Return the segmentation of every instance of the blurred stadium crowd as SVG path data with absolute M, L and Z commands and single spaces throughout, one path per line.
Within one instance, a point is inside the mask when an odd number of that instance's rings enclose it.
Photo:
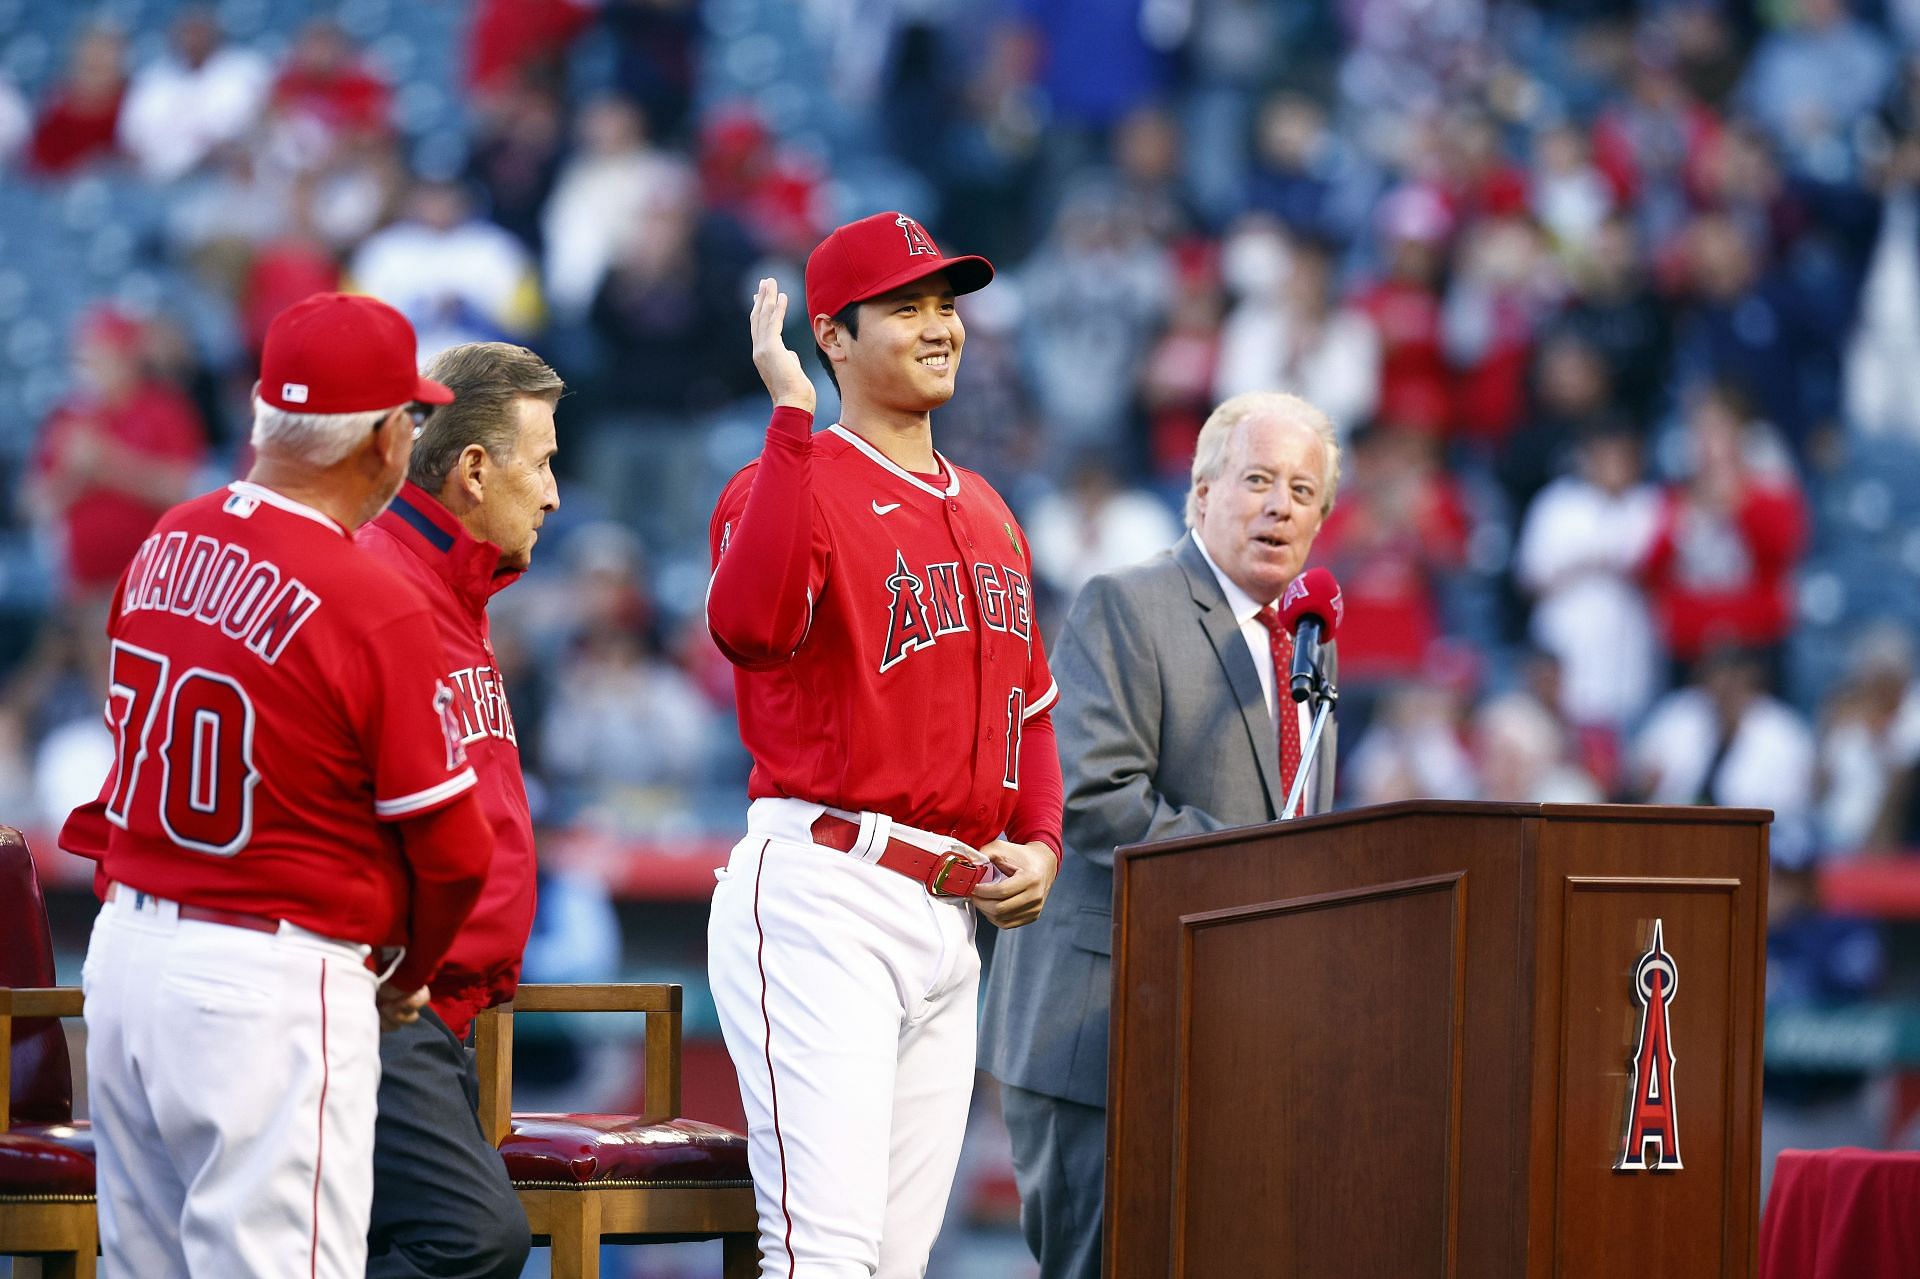
M 528 343 L 573 384 L 561 411 L 562 504 L 525 582 L 496 600 L 495 643 L 550 826 L 659 840 L 731 837 L 744 787 L 727 670 L 704 637 L 705 521 L 721 482 L 756 450 L 765 418 L 743 322 L 753 279 L 771 272 L 796 293 L 805 252 L 834 222 L 890 206 L 920 215 L 948 247 L 992 256 L 1000 282 L 964 305 L 969 340 L 956 403 L 936 417 L 943 452 L 986 473 L 1023 513 L 1055 621 L 1085 578 L 1172 542 L 1194 433 L 1213 402 L 1250 387 L 1294 388 L 1330 412 L 1349 449 L 1339 501 L 1315 552 L 1345 586 L 1342 802 L 1416 797 L 1713 802 L 1776 810 L 1776 988 L 1816 1000 L 1872 990 L 1884 964 L 1872 932 L 1801 912 L 1817 860 L 1919 843 L 1920 682 L 1920 0 L 1330 0 L 345 0 L 317 21 L 304 0 L 109 0 L 94 7 L 0 0 L 0 537 L 0 817 L 46 830 L 96 786 L 111 747 L 99 722 L 102 599 L 157 510 L 245 469 L 248 390 L 267 318 L 311 290 L 348 286 L 406 310 L 428 349 L 485 337 Z

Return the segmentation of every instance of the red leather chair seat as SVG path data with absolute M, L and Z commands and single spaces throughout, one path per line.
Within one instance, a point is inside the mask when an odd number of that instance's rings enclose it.
M 48 1124 L 42 1123 L 14 1123 L 9 1131 L 47 1141 L 84 1155 L 90 1160 L 96 1158 L 95 1138 L 89 1121 L 82 1120 L 69 1123 Z
M 92 1195 L 95 1191 L 95 1165 L 91 1153 L 38 1134 L 14 1130 L 0 1134 L 0 1196 L 64 1194 L 69 1195 Z
M 647 1124 L 630 1115 L 586 1114 L 514 1114 L 510 1136 L 499 1147 L 512 1181 L 583 1184 L 606 1181 L 719 1183 L 749 1181 L 746 1138 L 720 1126 L 684 1119 Z

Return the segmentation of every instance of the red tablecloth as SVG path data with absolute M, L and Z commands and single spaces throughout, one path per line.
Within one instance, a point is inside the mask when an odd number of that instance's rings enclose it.
M 1785 1150 L 1779 1156 L 1761 1228 L 1760 1279 L 1910 1279 L 1920 1275 L 1920 1153 L 1843 1148 L 1830 1150 Z

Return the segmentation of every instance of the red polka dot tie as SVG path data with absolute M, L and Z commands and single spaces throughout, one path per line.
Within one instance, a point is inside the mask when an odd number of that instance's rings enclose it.
M 1270 651 L 1274 671 L 1275 715 L 1278 725 L 1281 780 L 1283 795 L 1290 795 L 1301 762 L 1302 746 L 1297 710 L 1289 688 L 1293 650 L 1292 637 L 1286 630 L 1276 608 L 1270 604 L 1257 613 L 1257 620 L 1268 630 Z

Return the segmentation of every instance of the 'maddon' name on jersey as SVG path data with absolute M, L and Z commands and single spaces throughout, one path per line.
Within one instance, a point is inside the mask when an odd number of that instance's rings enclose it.
M 177 530 L 147 537 L 127 571 L 121 607 L 122 617 L 139 611 L 166 612 L 216 628 L 246 647 L 269 666 L 275 664 L 291 640 L 322 606 L 321 597 L 299 579 L 285 574 L 272 560 L 254 557 L 245 547 L 206 535 Z

